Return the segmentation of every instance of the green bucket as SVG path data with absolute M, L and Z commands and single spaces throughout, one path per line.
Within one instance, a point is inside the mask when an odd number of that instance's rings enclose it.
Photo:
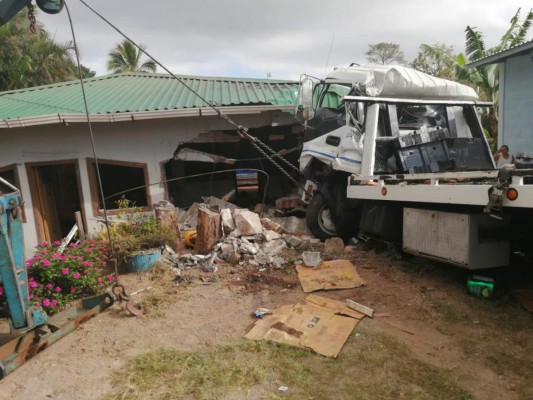
M 483 298 L 489 298 L 493 297 L 494 293 L 494 279 L 477 275 L 473 275 L 467 279 L 467 293 L 472 296 Z

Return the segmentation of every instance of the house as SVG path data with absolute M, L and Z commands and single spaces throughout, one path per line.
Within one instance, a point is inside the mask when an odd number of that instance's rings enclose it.
M 245 140 L 241 138 L 233 127 L 177 80 L 167 75 L 122 73 L 84 80 L 96 156 L 101 177 L 101 188 L 98 181 L 96 163 L 80 82 L 74 81 L 0 93 L 0 176 L 20 188 L 24 202 L 24 230 L 26 250 L 30 251 L 38 242 L 57 240 L 65 236 L 75 223 L 75 213 L 80 211 L 85 227 L 90 231 L 99 225 L 103 214 L 102 191 L 109 214 L 117 213 L 117 200 L 124 197 L 148 211 L 156 202 L 169 199 L 182 208 L 205 196 L 222 196 L 236 187 L 236 170 L 264 167 L 271 176 L 269 188 L 273 191 L 283 190 L 286 184 L 280 174 Z M 297 148 L 302 131 L 292 115 L 298 88 L 298 82 L 270 80 L 181 76 L 183 81 L 239 124 L 249 128 L 249 132 L 277 151 Z M 229 169 L 230 172 L 183 179 L 188 176 Z M 297 152 L 293 151 L 292 162 L 296 162 Z
M 471 67 L 477 67 L 499 63 L 499 112 L 498 141 L 500 145 L 507 144 L 513 154 L 526 153 L 533 153 L 533 40 L 473 62 L 466 66 Z

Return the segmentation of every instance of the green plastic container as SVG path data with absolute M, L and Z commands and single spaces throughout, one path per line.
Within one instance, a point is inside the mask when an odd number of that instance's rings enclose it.
M 472 276 L 467 279 L 467 293 L 472 296 L 483 298 L 492 298 L 494 294 L 494 280 L 491 278 L 475 275 Z

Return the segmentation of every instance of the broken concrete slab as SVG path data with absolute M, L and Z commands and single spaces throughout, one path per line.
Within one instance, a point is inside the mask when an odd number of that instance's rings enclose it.
M 263 233 L 263 228 L 260 219 L 258 215 L 248 210 L 244 209 L 234 209 L 235 223 L 236 229 L 239 229 L 244 236 L 251 236 L 261 234 Z
M 266 230 L 268 230 L 276 232 L 280 234 L 287 233 L 284 229 L 279 223 L 275 222 L 268 218 L 262 218 L 260 219 L 261 223 Z
M 222 228 L 225 234 L 229 234 L 231 232 L 235 230 L 235 224 L 231 210 L 229 208 L 225 208 L 220 210 L 220 212 Z
M 323 262 L 316 267 L 312 268 L 300 265 L 296 266 L 298 276 L 304 292 L 310 292 L 318 290 L 346 289 L 359 287 L 367 284 L 357 273 L 355 266 L 349 260 L 335 260 Z
M 247 254 L 254 255 L 258 253 L 260 248 L 258 244 L 252 243 L 246 239 L 242 238 L 239 244 L 238 251 L 242 254 Z
M 299 247 L 303 242 L 303 240 L 295 236 L 287 234 L 284 234 L 282 237 L 289 246 L 293 248 Z
M 266 241 L 271 241 L 276 239 L 280 239 L 282 237 L 279 233 L 272 230 L 263 229 L 263 235 Z
M 283 250 L 287 249 L 287 245 L 283 239 L 277 239 L 269 242 L 264 243 L 262 247 L 263 251 L 267 254 L 274 256 L 278 256 Z
M 285 218 L 275 217 L 271 218 L 272 221 L 281 225 L 285 233 L 296 235 L 311 235 L 310 231 L 308 230 L 307 225 L 305 218 L 300 218 L 293 216 L 289 217 L 283 217 Z
M 324 253 L 327 254 L 342 254 L 344 250 L 345 244 L 344 246 L 344 242 L 341 238 L 337 237 L 332 237 L 334 238 L 327 239 L 324 244 Z

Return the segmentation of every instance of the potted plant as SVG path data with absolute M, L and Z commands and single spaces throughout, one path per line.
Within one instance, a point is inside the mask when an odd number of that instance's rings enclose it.
M 161 222 L 151 213 L 134 206 L 130 200 L 122 199 L 117 202 L 120 210 L 110 232 L 115 255 L 119 261 L 123 262 L 129 272 L 137 272 L 144 271 L 150 268 L 157 262 L 160 257 L 163 246 L 176 240 L 177 236 L 177 232 L 170 226 Z

